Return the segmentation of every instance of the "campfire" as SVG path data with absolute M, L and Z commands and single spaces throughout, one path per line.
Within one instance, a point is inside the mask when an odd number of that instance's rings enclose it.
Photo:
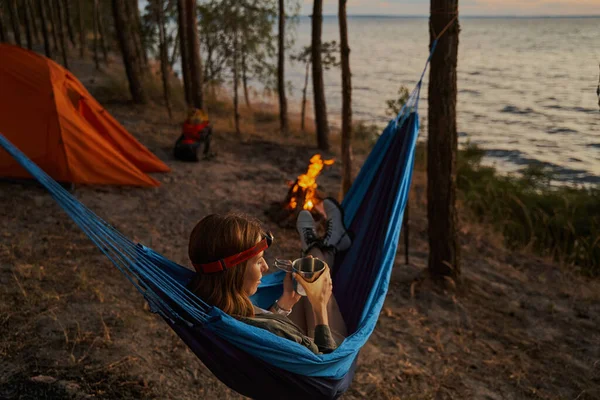
M 329 166 L 334 163 L 334 159 L 323 160 L 320 154 L 315 154 L 311 159 L 306 172 L 298 176 L 295 181 L 288 182 L 289 190 L 283 202 L 277 202 L 272 204 L 270 210 L 266 212 L 276 222 L 281 226 L 295 226 L 295 221 L 298 213 L 303 209 L 311 211 L 316 220 L 322 217 L 315 207 L 322 202 L 324 196 L 320 192 L 316 181 L 325 166 Z

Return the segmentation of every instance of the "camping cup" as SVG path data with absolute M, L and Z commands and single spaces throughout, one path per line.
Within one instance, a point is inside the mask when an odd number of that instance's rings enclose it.
M 304 257 L 294 260 L 295 261 L 276 259 L 275 262 L 275 266 L 287 272 L 294 272 L 303 277 L 305 281 L 312 283 L 318 279 L 327 266 L 325 262 L 317 258 L 311 257 Z M 302 286 L 300 285 L 294 279 L 294 287 L 297 293 L 303 296 L 307 296 Z

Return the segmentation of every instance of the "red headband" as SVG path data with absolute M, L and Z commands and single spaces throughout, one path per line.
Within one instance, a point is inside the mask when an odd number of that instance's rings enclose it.
M 203 264 L 192 263 L 197 272 L 212 273 L 223 271 L 250 259 L 268 248 L 272 240 L 273 239 L 267 236 L 257 244 L 251 248 L 242 252 L 229 257 L 212 262 Z

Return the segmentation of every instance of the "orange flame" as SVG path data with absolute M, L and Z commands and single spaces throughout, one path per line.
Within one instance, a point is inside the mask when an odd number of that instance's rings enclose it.
M 334 159 L 326 160 L 322 160 L 320 154 L 315 154 L 310 160 L 310 164 L 306 173 L 298 176 L 297 180 L 292 189 L 292 195 L 288 207 L 294 210 L 297 206 L 299 189 L 302 188 L 305 194 L 304 199 L 303 209 L 310 210 L 315 206 L 317 200 L 316 197 L 316 190 L 318 186 L 316 182 L 316 179 L 321 172 L 324 166 L 329 166 L 334 163 Z

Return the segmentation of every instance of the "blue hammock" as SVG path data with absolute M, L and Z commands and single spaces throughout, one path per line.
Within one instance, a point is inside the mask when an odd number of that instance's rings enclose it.
M 354 245 L 344 254 L 338 256 L 332 270 L 334 293 L 350 334 L 335 351 L 329 354 L 316 355 L 303 346 L 259 328 L 247 325 L 203 301 L 185 288 L 194 272 L 171 261 L 143 245 L 134 243 L 88 209 L 52 179 L 0 134 L 0 145 L 46 188 L 58 203 L 98 247 L 146 298 L 152 311 L 159 314 L 213 373 L 229 387 L 244 395 L 254 398 L 324 399 L 337 398 L 348 388 L 354 374 L 358 353 L 373 331 L 384 302 L 395 257 L 403 215 L 410 187 L 419 122 L 417 108 L 424 72 L 399 115 L 391 121 L 381 135 L 342 204 L 345 211 L 345 222 L 355 234 Z M 282 294 L 283 271 L 265 276 L 252 302 L 265 309 Z

